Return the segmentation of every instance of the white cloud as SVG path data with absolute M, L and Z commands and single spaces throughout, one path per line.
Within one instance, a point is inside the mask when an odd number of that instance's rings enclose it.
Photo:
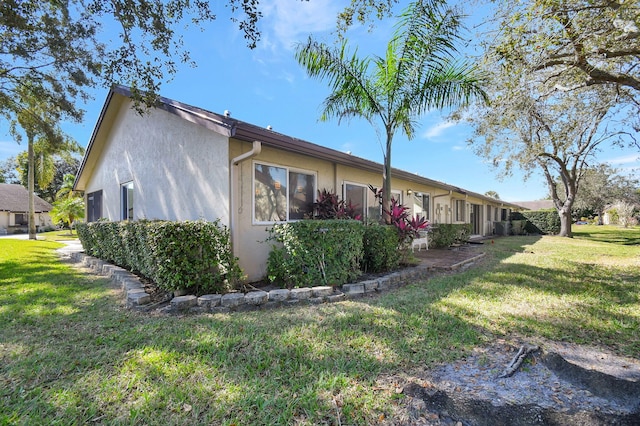
M 456 126 L 457 123 L 453 121 L 443 121 L 426 130 L 423 134 L 423 137 L 427 139 L 434 139 L 440 136 L 448 129 L 452 127 Z
M 627 164 L 640 162 L 640 156 L 637 154 L 630 154 L 625 156 L 613 158 L 605 161 L 608 163 L 611 164 Z
M 456 145 L 452 147 L 452 150 L 455 151 L 462 151 L 466 149 L 466 147 L 461 145 Z
M 262 3 L 264 17 L 262 27 L 264 40 L 268 40 L 267 46 L 276 49 L 283 49 L 292 50 L 295 43 L 304 41 L 309 34 L 334 30 L 337 14 L 340 8 L 336 3 L 330 0 L 299 1 L 285 0 L 270 0 Z

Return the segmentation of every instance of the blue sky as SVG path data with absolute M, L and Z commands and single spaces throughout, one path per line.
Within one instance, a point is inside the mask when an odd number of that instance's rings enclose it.
M 219 113 L 229 110 L 234 118 L 263 126 L 271 125 L 274 131 L 382 163 L 381 137 L 368 122 L 362 120 L 318 122 L 321 103 L 329 92 L 325 82 L 309 79 L 293 57 L 295 43 L 304 41 L 310 33 L 320 40 L 331 42 L 337 14 L 347 1 L 313 0 L 303 2 L 292 0 L 262 0 L 264 17 L 260 24 L 262 39 L 255 50 L 248 49 L 240 31 L 228 20 L 228 11 L 223 2 L 214 2 L 218 19 L 203 32 L 192 30 L 185 34 L 185 45 L 198 65 L 195 69 L 182 65 L 172 81 L 163 84 L 160 95 Z M 466 141 L 471 134 L 467 125 L 448 122 L 444 113 L 434 111 L 423 116 L 415 138 L 410 141 L 399 131 L 394 138 L 392 161 L 394 167 L 480 193 L 495 191 L 506 201 L 522 201 L 546 198 L 547 190 L 541 176 L 535 175 L 525 182 L 521 174 L 499 181 L 495 171 L 468 148 Z M 364 54 L 372 52 L 382 54 L 394 22 L 377 23 L 374 33 L 363 27 L 355 28 L 348 35 L 351 44 Z M 65 124 L 64 129 L 82 145 L 86 147 L 108 91 L 105 87 L 94 90 L 94 100 L 85 105 L 86 114 L 82 124 Z M 602 153 L 600 158 L 619 170 L 640 167 L 638 150 L 611 149 Z M 0 125 L 0 161 L 27 148 L 14 142 L 6 131 L 6 125 Z M 478 11 L 466 9 L 465 13 L 472 15 L 471 20 L 477 21 Z

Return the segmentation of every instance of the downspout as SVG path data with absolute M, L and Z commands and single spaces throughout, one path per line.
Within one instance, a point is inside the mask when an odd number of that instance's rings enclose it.
M 236 226 L 235 196 L 236 180 L 235 166 L 237 166 L 244 161 L 260 154 L 262 146 L 260 141 L 253 141 L 253 145 L 251 150 L 240 155 L 230 160 L 230 187 L 229 206 L 230 240 L 233 254 L 236 256 L 235 250 L 236 244 L 236 234 L 235 230 Z

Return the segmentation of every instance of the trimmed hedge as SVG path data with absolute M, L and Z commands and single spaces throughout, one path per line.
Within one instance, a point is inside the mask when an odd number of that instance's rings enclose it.
M 461 244 L 468 242 L 473 229 L 471 224 L 435 224 L 430 229 L 429 238 L 430 246 L 436 248 L 447 248 L 456 243 Z
M 559 234 L 561 227 L 560 218 L 556 210 L 527 211 L 519 212 L 513 212 L 510 216 L 510 220 L 527 220 L 527 223 L 524 229 L 526 233 L 533 234 Z
M 277 224 L 269 231 L 271 235 L 268 240 L 276 242 L 269 256 L 267 264 L 267 276 L 269 281 L 288 288 L 324 285 L 338 286 L 353 280 L 361 274 L 360 267 L 363 257 L 363 242 L 364 226 L 361 222 L 354 220 L 304 220 L 302 221 Z
M 401 252 L 398 248 L 398 232 L 395 226 L 381 225 L 371 225 L 365 227 L 363 239 L 363 254 L 362 271 L 367 272 L 374 273 L 390 271 L 395 269 L 399 266 L 401 258 Z
M 239 267 L 237 258 L 232 255 L 229 230 L 218 222 L 194 221 L 175 222 L 169 221 L 149 221 L 143 220 L 132 222 L 127 221 L 117 222 L 101 221 L 77 225 L 78 235 L 87 253 L 140 274 L 152 280 L 164 290 L 190 289 L 197 294 L 210 293 L 224 293 L 233 289 L 242 278 L 242 272 Z

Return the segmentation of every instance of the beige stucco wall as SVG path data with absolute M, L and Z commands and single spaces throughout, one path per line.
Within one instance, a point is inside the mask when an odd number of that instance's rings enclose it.
M 0 212 L 0 229 L 7 229 L 9 225 L 9 220 L 10 214 L 9 212 L 1 211 Z
M 7 230 L 10 226 L 12 227 L 16 226 L 15 221 L 15 212 L 10 212 L 2 211 L 0 214 L 0 229 L 4 229 Z M 49 213 L 35 213 L 36 226 L 41 227 L 52 226 L 52 222 L 51 217 Z M 17 213 L 22 215 L 23 213 Z M 25 215 L 29 213 L 24 213 Z
M 253 222 L 253 167 L 256 162 L 314 173 L 317 177 L 317 190 L 325 189 L 336 192 L 342 197 L 342 187 L 344 182 L 382 187 L 382 173 L 369 172 L 298 154 L 286 152 L 263 146 L 260 154 L 235 166 L 233 191 L 234 203 L 233 242 L 235 254 L 240 260 L 240 264 L 249 281 L 256 281 L 265 277 L 267 257 L 272 245 L 265 240 L 269 235 L 267 230 L 272 225 L 261 223 L 257 224 Z M 432 197 L 430 216 L 433 221 L 433 196 L 445 193 L 447 197 L 437 198 L 439 202 L 450 204 L 451 198 L 448 191 L 393 178 L 391 190 L 402 195 L 401 201 L 413 207 L 413 199 L 407 193 L 408 189 L 428 194 Z M 233 158 L 251 150 L 251 144 L 231 139 L 229 155 Z
M 154 109 L 142 117 L 130 108 L 131 102 L 126 100 L 114 118 L 102 123 L 102 131 L 94 143 L 101 152 L 100 159 L 90 170 L 84 170 L 90 174 L 85 189 L 85 194 L 99 190 L 103 191 L 102 216 L 112 220 L 119 220 L 121 216 L 121 185 L 133 180 L 134 194 L 134 220 L 141 219 L 191 220 L 202 219 L 212 221 L 219 218 L 223 224 L 229 225 L 228 189 L 229 185 L 228 160 L 228 138 L 159 109 Z

